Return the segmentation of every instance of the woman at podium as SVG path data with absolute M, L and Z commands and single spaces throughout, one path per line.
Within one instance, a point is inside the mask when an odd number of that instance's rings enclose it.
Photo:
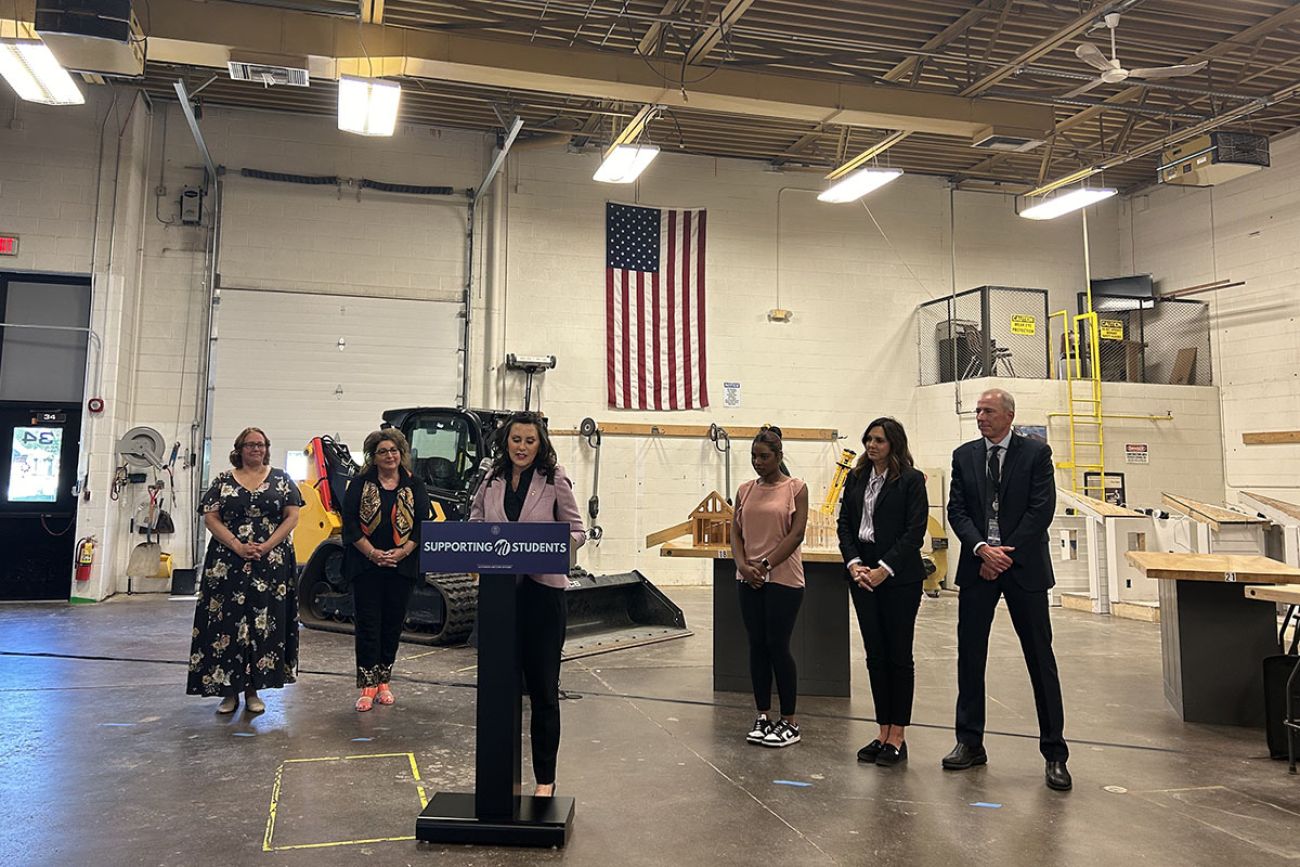
M 539 415 L 527 412 L 514 414 L 500 429 L 500 446 L 492 468 L 474 496 L 469 521 L 569 522 L 573 551 L 587 540 L 572 483 L 557 462 L 557 456 Z M 566 628 L 566 603 L 567 573 L 517 576 L 517 636 L 520 664 L 531 705 L 531 743 L 536 797 L 554 795 L 560 732 L 559 673 Z

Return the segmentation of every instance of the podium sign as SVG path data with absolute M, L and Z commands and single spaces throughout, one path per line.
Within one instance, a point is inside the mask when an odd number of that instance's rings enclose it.
M 533 523 L 437 522 L 427 521 L 422 525 L 420 559 L 421 571 L 439 573 L 472 572 L 483 574 L 568 574 L 570 566 L 571 529 L 568 523 Z
M 576 807 L 572 797 L 535 797 L 521 793 L 521 701 L 517 618 L 530 613 L 517 611 L 517 575 L 569 573 L 570 527 L 567 523 L 539 523 L 425 522 L 422 527 L 420 565 L 424 572 L 476 572 L 480 575 L 477 612 L 479 633 L 476 723 L 475 792 L 437 792 L 416 820 L 416 839 L 435 843 L 543 846 L 565 846 Z

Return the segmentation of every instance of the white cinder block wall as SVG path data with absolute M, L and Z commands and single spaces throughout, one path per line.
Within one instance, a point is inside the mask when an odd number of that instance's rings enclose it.
M 945 467 L 951 447 L 972 433 L 953 409 L 951 388 L 929 401 L 917 393 L 916 305 L 958 289 L 996 283 L 1049 289 L 1052 309 L 1072 309 L 1084 272 L 1079 218 L 1040 223 L 1020 220 L 1007 198 L 973 193 L 951 194 L 941 180 L 909 175 L 859 205 L 834 207 L 814 202 L 815 176 L 771 173 L 758 164 L 666 154 L 635 188 L 611 188 L 589 180 L 599 157 L 541 149 L 516 152 L 478 215 L 471 403 L 513 408 L 522 402 L 522 378 L 502 370 L 505 353 L 556 353 L 560 367 L 542 376 L 535 394 L 557 428 L 574 427 L 586 415 L 605 420 L 835 427 L 855 446 L 863 424 L 875 415 L 893 414 L 909 425 L 921 464 Z M 104 234 L 91 264 L 100 125 L 112 98 L 96 89 L 86 109 L 21 109 L 24 128 L 0 130 L 0 219 L 24 237 L 20 269 L 97 273 L 96 322 L 107 336 L 103 393 L 111 408 L 86 439 L 93 497 L 77 532 L 105 532 L 117 545 L 83 595 L 100 598 L 124 587 L 127 506 L 106 501 L 114 440 L 131 424 L 147 424 L 188 448 L 203 342 L 205 228 L 172 226 L 180 187 L 200 182 L 197 153 L 175 105 L 137 106 L 127 124 L 131 93 L 122 88 L 105 136 L 99 222 L 118 227 L 111 264 Z M 453 297 L 464 281 L 463 210 L 421 200 L 229 178 L 221 264 L 224 284 L 244 288 L 414 298 Z M 608 200 L 709 208 L 709 410 L 670 414 L 615 412 L 604 407 L 603 207 Z M 387 141 L 343 136 L 330 119 L 208 109 L 202 124 L 215 159 L 226 166 L 434 185 L 475 186 L 487 167 L 489 136 L 411 128 Z M 581 560 L 596 572 L 639 568 L 662 583 L 704 580 L 705 564 L 665 560 L 641 548 L 645 534 L 680 521 L 705 492 L 724 486 L 721 458 L 706 441 L 609 438 L 605 442 L 600 493 L 606 540 Z M 1175 232 L 1164 222 L 1113 206 L 1091 213 L 1093 274 L 1169 270 L 1168 282 L 1194 281 L 1196 234 L 1164 259 L 1148 261 L 1130 249 L 1135 233 Z M 841 444 L 801 443 L 790 445 L 789 462 L 819 499 Z M 571 437 L 556 442 L 586 504 L 592 471 L 590 450 Z M 173 549 L 187 566 L 189 503 L 183 473 Z M 1279 278 L 1260 276 L 1248 288 L 1272 286 L 1271 310 L 1292 302 Z M 749 476 L 747 442 L 735 443 L 732 487 Z M 1147 206 L 1195 223 L 1196 210 L 1154 197 Z M 728 410 L 721 406 L 721 382 L 742 382 L 742 406 Z M 767 323 L 764 313 L 778 304 L 795 312 L 789 324 Z M 1246 375 L 1248 342 L 1227 370 L 1229 379 Z M 117 210 L 111 217 L 112 179 L 120 161 Z M 1132 396 L 1133 406 L 1151 412 L 1143 391 Z M 1295 180 L 1291 178 L 1290 224 L 1294 237 Z M 1227 315 L 1259 318 L 1251 306 Z M 1055 387 L 1016 384 L 1022 393 Z M 1234 244 L 1253 244 L 1248 227 Z M 1288 181 L 1278 169 L 1261 176 Z M 121 153 L 114 130 L 125 128 Z M 1201 448 L 1201 426 L 1189 434 Z M 217 467 L 227 448 L 216 443 Z M 43 203 L 62 202 L 56 215 Z
M 1272 141 L 1270 168 L 1210 189 L 1159 187 L 1124 204 L 1119 221 L 1122 255 L 1135 271 L 1153 272 L 1165 291 L 1227 278 L 1247 285 L 1197 297 L 1211 302 L 1213 373 L 1222 397 L 1225 483 L 1230 500 L 1238 490 L 1256 490 L 1291 502 L 1300 502 L 1300 445 L 1243 445 L 1242 432 L 1300 429 L 1300 238 L 1300 136 L 1293 134 Z
M 930 431 L 917 430 L 915 413 L 918 365 L 914 311 L 918 304 L 950 293 L 953 270 L 950 225 L 956 223 L 956 284 L 963 289 L 990 283 L 1051 289 L 1054 305 L 1071 304 L 1083 280 L 1082 234 L 1078 218 L 1040 224 L 1018 218 L 1007 198 L 958 192 L 953 214 L 947 185 L 938 179 L 910 175 L 874 194 L 863 205 L 829 206 L 814 200 L 820 181 L 803 174 L 775 174 L 753 163 L 664 155 L 635 187 L 617 188 L 590 181 L 599 157 L 554 150 L 524 151 L 508 159 L 497 223 L 508 252 L 479 315 L 487 331 L 488 399 L 507 407 L 521 404 L 523 380 L 498 366 L 506 352 L 558 355 L 558 368 L 546 373 L 539 390 L 542 407 L 556 427 L 574 427 L 585 415 L 604 421 L 829 427 L 849 438 L 841 443 L 790 443 L 790 469 L 809 482 L 813 503 L 819 502 L 841 446 L 858 448 L 863 426 L 877 415 L 895 415 L 922 441 L 927 435 L 949 453 L 961 432 L 955 422 L 926 417 Z M 605 408 L 603 280 L 604 270 L 604 203 L 609 200 L 664 206 L 708 208 L 709 383 L 713 405 L 705 411 L 665 413 L 615 411 Z M 642 547 L 645 535 L 681 521 L 707 491 L 724 487 L 721 459 L 707 442 L 607 437 L 603 449 L 600 499 L 604 542 L 582 559 L 594 572 L 639 568 L 658 582 L 704 581 L 707 563 L 663 559 Z M 591 450 L 571 437 L 556 442 L 585 502 L 592 473 Z M 748 442 L 734 443 L 733 487 L 749 477 Z M 742 382 L 742 406 L 733 410 L 722 407 L 722 382 Z M 795 312 L 788 324 L 768 323 L 765 312 L 779 306 Z M 1113 262 L 1113 244 L 1105 244 L 1102 258 Z

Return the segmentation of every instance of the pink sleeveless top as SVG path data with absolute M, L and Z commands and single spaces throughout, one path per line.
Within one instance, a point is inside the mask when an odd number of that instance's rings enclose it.
M 735 519 L 741 531 L 745 555 L 748 559 L 757 560 L 770 555 L 790 530 L 794 518 L 796 497 L 806 486 L 802 480 L 787 477 L 775 485 L 762 485 L 756 478 L 741 485 L 736 500 Z M 801 547 L 796 547 L 789 558 L 773 567 L 770 578 L 771 583 L 800 588 L 805 584 Z

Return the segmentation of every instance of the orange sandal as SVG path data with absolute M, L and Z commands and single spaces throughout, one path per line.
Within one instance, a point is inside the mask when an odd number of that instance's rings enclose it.
M 390 684 L 384 683 L 379 685 L 375 701 L 382 705 L 393 705 L 395 702 L 395 698 L 390 688 Z
M 365 712 L 371 710 L 378 690 L 374 687 L 362 688 L 361 695 L 356 701 L 355 708 L 358 712 Z

